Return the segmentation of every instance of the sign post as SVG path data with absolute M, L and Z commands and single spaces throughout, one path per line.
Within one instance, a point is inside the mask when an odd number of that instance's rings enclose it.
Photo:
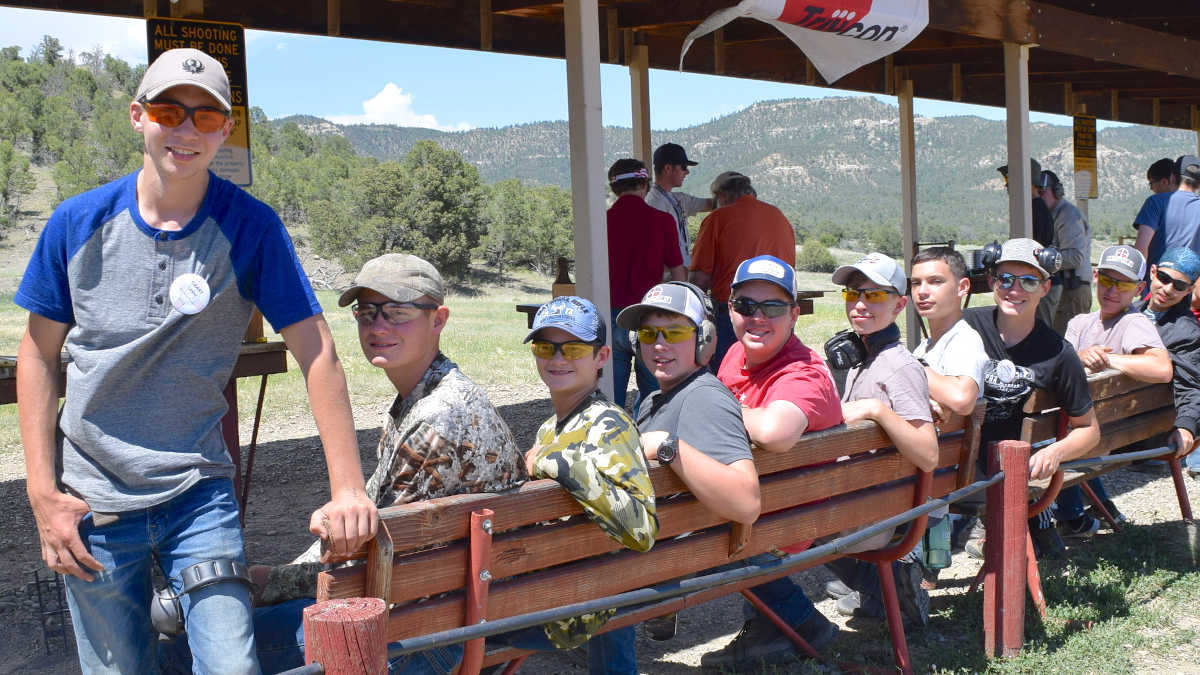
M 252 182 L 248 113 L 248 106 L 244 28 L 239 24 L 190 19 L 156 18 L 147 18 L 148 64 L 164 52 L 176 48 L 194 48 L 205 52 L 223 64 L 230 81 L 233 129 L 229 137 L 219 150 L 210 168 L 219 176 L 242 186 L 249 186 Z
M 1098 178 L 1096 132 L 1096 117 L 1076 114 L 1073 118 L 1073 139 L 1075 196 L 1085 218 L 1087 217 L 1087 200 L 1098 198 Z

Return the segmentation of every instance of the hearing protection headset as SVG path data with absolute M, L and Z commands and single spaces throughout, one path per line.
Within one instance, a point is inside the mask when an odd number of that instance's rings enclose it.
M 713 304 L 709 296 L 697 286 L 691 283 L 683 281 L 668 281 L 662 285 L 675 285 L 684 287 L 698 299 L 703 309 L 704 319 L 697 327 L 696 337 L 695 362 L 702 367 L 706 366 L 713 357 L 716 347 L 716 339 L 715 312 Z M 637 331 L 630 331 L 630 343 L 638 347 L 634 350 L 635 356 L 642 365 L 650 368 L 643 359 L 641 346 L 638 341 Z
M 1038 264 L 1050 277 L 1060 271 L 1062 258 L 1061 254 L 1056 248 L 1047 246 L 1036 250 L 1034 254 Z M 1002 251 L 1002 246 L 998 241 L 994 241 L 983 248 L 979 257 L 982 266 L 989 274 L 999 261 Z
M 1038 179 L 1037 186 L 1043 189 L 1050 189 L 1056 199 L 1062 199 L 1064 194 L 1064 187 L 1056 174 L 1048 170 L 1043 170 L 1040 174 Z

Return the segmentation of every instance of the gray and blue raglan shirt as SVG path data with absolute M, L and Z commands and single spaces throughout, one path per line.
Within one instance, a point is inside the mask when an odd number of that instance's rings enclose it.
M 207 194 L 193 219 L 177 232 L 152 229 L 137 212 L 136 173 L 69 199 L 56 209 L 43 231 L 15 297 L 16 304 L 33 313 L 70 325 L 64 345 L 72 360 L 67 371 L 67 395 L 58 422 L 59 478 L 62 486 L 83 498 L 95 512 L 122 512 L 166 502 L 204 478 L 233 476 L 233 466 L 221 434 L 221 420 L 228 407 L 222 394 L 232 372 L 252 309 L 256 305 L 276 330 L 322 312 L 283 225 L 273 210 L 235 185 L 210 173 Z

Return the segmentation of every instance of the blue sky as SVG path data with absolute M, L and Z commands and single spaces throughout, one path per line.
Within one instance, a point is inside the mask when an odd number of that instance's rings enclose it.
M 253 31 L 247 31 L 248 91 L 251 104 L 262 108 L 272 118 L 302 113 L 315 115 L 343 123 L 368 122 L 439 128 L 449 130 L 567 119 L 565 62 L 560 60 L 376 42 Z M 658 70 L 651 70 L 651 126 L 657 130 L 675 129 L 705 122 L 764 100 L 859 95 L 836 90 Z M 95 15 L 0 8 L 0 45 L 20 45 L 24 57 L 45 34 L 56 36 L 66 48 L 80 53 L 96 47 L 131 62 L 146 62 L 145 22 Z M 629 127 L 631 118 L 628 70 L 623 67 L 602 65 L 603 123 Z M 916 114 L 925 116 L 976 115 L 990 119 L 1004 119 L 1004 109 L 916 99 Z M 1031 120 L 1069 126 L 1069 117 L 1033 113 Z M 895 105 L 895 97 L 879 96 L 880 100 Z

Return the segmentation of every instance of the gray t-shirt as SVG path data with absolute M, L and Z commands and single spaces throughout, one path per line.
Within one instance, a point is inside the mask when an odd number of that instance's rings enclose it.
M 880 351 L 862 365 L 851 369 L 848 373 L 842 401 L 847 402 L 863 399 L 874 398 L 883 402 L 902 419 L 932 422 L 928 384 L 924 369 L 916 359 L 897 341 Z
M 727 465 L 742 459 L 753 459 L 750 449 L 750 442 L 744 426 L 739 405 L 731 393 L 714 375 L 702 368 L 669 392 L 656 391 L 640 405 L 637 418 L 639 432 L 662 431 L 673 433 L 693 447 L 716 460 Z
M 1116 354 L 1133 354 L 1137 349 L 1150 348 L 1166 349 L 1153 322 L 1146 315 L 1130 309 L 1124 313 L 1107 321 L 1101 320 L 1099 311 L 1076 316 L 1069 321 L 1064 338 L 1078 351 L 1097 345 L 1107 346 Z

